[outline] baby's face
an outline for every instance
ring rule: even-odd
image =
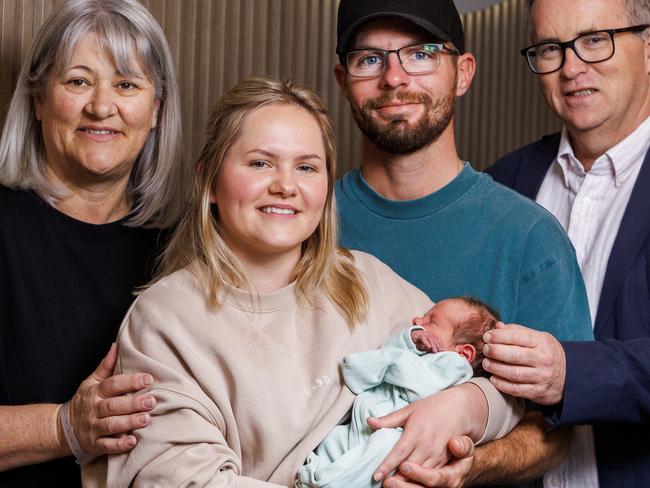
[[[461,300],[455,299],[446,299],[436,303],[429,313],[430,323],[422,325],[438,351],[449,351],[454,350],[456,344],[453,338],[455,330],[455,324],[463,323],[471,312],[471,308]]]

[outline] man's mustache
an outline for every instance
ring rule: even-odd
[[[396,102],[405,103],[419,103],[428,106],[432,103],[431,97],[424,93],[402,92],[397,93],[385,93],[375,98],[369,99],[364,102],[364,108],[369,109],[377,109]]]

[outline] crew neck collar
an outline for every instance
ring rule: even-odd
[[[272,293],[256,294],[251,294],[247,291],[228,285],[224,285],[224,302],[235,308],[245,311],[255,313],[272,313],[286,308],[296,303],[296,296],[295,292],[296,285],[295,281],[290,284]]]
[[[126,223],[131,216],[130,214],[121,219],[111,222],[103,224],[95,224],[86,222],[72,217],[61,211],[42,198],[38,193],[32,190],[26,191],[32,196],[34,203],[41,211],[46,213],[64,225],[73,232],[91,236],[95,236],[113,232],[116,230],[124,228]]]
[[[442,188],[424,197],[411,200],[393,200],[385,198],[374,190],[368,183],[360,170],[352,170],[346,177],[354,194],[361,204],[369,210],[383,217],[404,220],[423,217],[443,210],[463,196],[479,179],[480,174],[473,169],[469,163],[465,162],[461,171],[455,178]]]

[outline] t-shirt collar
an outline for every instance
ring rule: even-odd
[[[367,182],[359,170],[353,170],[346,177],[351,179],[353,189],[357,198],[362,205],[372,212],[387,218],[402,220],[407,220],[424,217],[443,210],[463,196],[479,179],[480,174],[473,170],[470,164],[466,162],[458,175],[444,187],[424,197],[412,200],[391,200],[385,198],[374,190]]]

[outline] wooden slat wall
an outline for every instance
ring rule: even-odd
[[[475,167],[482,169],[488,166],[502,155],[547,133],[557,131],[560,125],[545,103],[539,91],[535,77],[528,68],[519,52],[520,48],[528,44],[528,40],[524,17],[524,0],[506,0],[492,7],[463,15],[466,38],[466,48],[477,57],[477,70],[470,92],[458,101],[456,134],[461,157],[470,160]]]
[[[182,99],[184,128],[189,152],[195,156],[203,140],[202,133],[210,108],[225,90],[239,80],[253,74],[296,78],[316,88],[330,108],[339,136],[340,172],[354,166],[358,162],[361,138],[332,74],[335,58],[337,0],[142,0],[160,22],[168,37],[178,68]],[[502,4],[464,16],[468,47],[477,54],[478,73],[470,93],[459,103],[457,114],[457,131],[461,156],[471,161],[477,168],[483,168],[500,155],[557,127],[540,97],[534,80],[517,52],[526,40],[522,16],[524,0],[505,0]],[[0,121],[2,121],[23,59],[35,32],[60,0],[0,0]]]

